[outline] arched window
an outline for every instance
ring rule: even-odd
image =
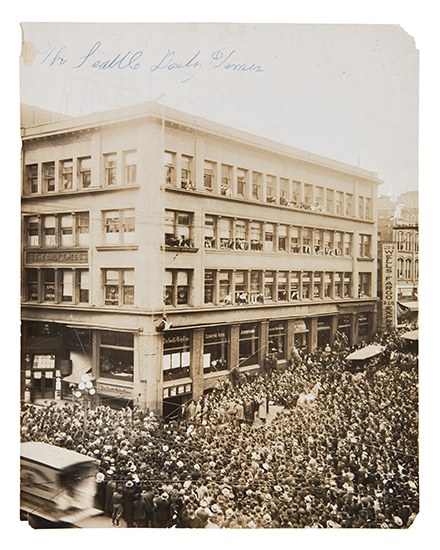
[[[418,280],[419,276],[419,260],[417,259],[415,260],[414,271],[414,279],[417,280]]]
[[[397,264],[397,275],[398,279],[402,279],[404,278],[403,267],[403,259],[401,258],[399,258]]]
[[[404,250],[404,235],[403,231],[398,231],[397,234],[397,249],[400,250]]]
[[[407,258],[405,261],[404,274],[404,278],[407,279],[411,279],[412,275],[412,263],[411,259]]]
[[[406,251],[411,251],[412,237],[412,236],[411,232],[406,232],[405,238],[405,242],[406,248],[405,246]]]

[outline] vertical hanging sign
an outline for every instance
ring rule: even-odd
[[[394,244],[387,243],[382,245],[383,270],[382,271],[382,289],[383,293],[382,304],[382,320],[383,328],[388,329],[393,329],[396,325],[396,253]]]

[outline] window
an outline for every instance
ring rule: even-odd
[[[271,353],[275,353],[277,359],[282,359],[286,358],[286,323],[282,321],[270,321],[268,331],[268,351]]]
[[[218,296],[220,303],[228,304],[232,304],[231,285],[231,273],[227,271],[218,271],[219,298]]]
[[[284,225],[279,225],[278,228],[278,251],[282,252],[286,252],[287,250],[287,241],[288,227]]]
[[[247,276],[246,278],[247,272],[239,270],[235,272],[234,280],[235,286],[235,303],[241,304],[248,302],[247,287]]]
[[[289,200],[289,180],[284,178],[280,178],[280,204],[286,204]]]
[[[274,250],[274,226],[275,225],[266,223],[265,225],[264,240],[264,251],[267,252],[273,252]]]
[[[80,186],[82,188],[87,188],[91,187],[92,183],[91,172],[91,157],[86,157],[78,159],[78,168],[79,172],[78,174]]]
[[[336,214],[339,215],[343,215],[343,204],[344,196],[342,192],[338,191],[336,191],[335,210]]]
[[[73,270],[60,270],[61,295],[61,302],[73,302]]]
[[[29,301],[39,301],[39,273],[37,269],[27,269],[25,273],[26,273],[26,299]]]
[[[104,220],[104,243],[107,245],[123,245],[132,244],[135,239],[135,213],[134,209],[107,211],[103,212]]]
[[[292,227],[290,231],[290,249],[291,253],[300,253],[301,251],[300,234],[300,229],[296,227]]]
[[[293,180],[292,183],[292,199],[294,203],[300,203],[301,201],[301,183],[302,182]]]
[[[266,201],[270,203],[275,203],[277,199],[276,194],[276,177],[271,175],[267,175],[269,176],[266,176]]]
[[[124,164],[124,184],[128,185],[132,185],[136,184],[137,180],[137,153],[134,149],[133,151],[128,151],[124,152],[123,156]]]
[[[192,157],[188,156],[182,155],[181,160],[181,188],[186,189],[195,189],[192,181],[192,175],[191,171],[192,163]]]
[[[313,230],[314,240],[314,252],[319,255],[322,251],[323,244],[322,237],[323,239],[323,234],[322,230],[318,229]]]
[[[60,237],[61,243],[60,241],[61,246],[73,246],[73,215],[62,215],[60,218]]]
[[[165,175],[165,181],[166,185],[171,185],[176,186],[175,177],[175,170],[176,154],[172,152],[165,151],[164,155]]]
[[[264,299],[269,301],[273,301],[275,297],[275,272],[273,271],[265,271],[264,274]]]
[[[398,279],[404,279],[404,262],[403,258],[398,258],[397,263],[397,275]]]
[[[43,269],[42,272],[43,296],[43,301],[48,301],[53,302],[56,300],[55,289],[55,269]]]
[[[262,175],[262,174],[254,172],[253,171],[252,178],[252,199],[256,200],[260,200],[261,198]]]
[[[162,363],[164,376],[164,380],[180,377],[184,377],[189,375],[189,369],[191,362],[191,353],[190,348],[191,336],[189,331],[169,331],[164,335],[163,344],[163,361]]]
[[[299,300],[300,298],[300,285],[299,272],[295,271],[290,273],[290,300]]]
[[[205,160],[204,165],[204,189],[208,191],[213,191],[213,190],[215,186],[215,163],[211,162]]]
[[[45,216],[43,219],[43,246],[50,246],[48,247],[56,246],[56,216]]]
[[[316,299],[321,299],[322,295],[323,287],[323,274],[320,272],[314,272],[313,277],[313,298]]]
[[[324,207],[324,188],[319,186],[316,186],[315,189],[315,203],[323,209]]]
[[[302,299],[306,299],[306,300],[311,298],[311,288],[312,290],[311,281],[311,273],[309,272],[303,272],[302,275]]]
[[[308,228],[302,228],[302,247],[303,253],[310,254],[312,253],[312,229]]]
[[[232,196],[232,166],[221,164],[221,194],[227,196]]]
[[[82,213],[77,213],[76,217],[77,221],[77,225],[78,245],[81,246],[88,246],[89,242],[89,212],[80,212]]]
[[[247,170],[238,167],[237,172],[237,195],[242,197],[246,197],[246,195],[247,189],[246,189],[248,173]]]
[[[43,175],[44,191],[47,192],[55,192],[55,162],[49,162],[47,163],[43,163],[42,168]]]
[[[179,211],[167,210],[165,212],[165,246],[193,247],[192,232],[192,213]]]
[[[262,236],[262,222],[250,222],[250,232],[251,246],[251,250],[256,251],[260,251],[263,249]]]
[[[369,220],[372,218],[371,203],[371,198],[367,197],[366,196],[365,203],[365,218]]]
[[[370,297],[371,295],[371,273],[367,273],[361,272],[359,274],[359,284],[358,293],[359,297]]]
[[[351,273],[344,273],[344,295],[343,293],[344,298],[347,298],[352,297],[352,277]]]
[[[205,215],[204,238],[204,244],[205,248],[216,248],[216,217],[209,215]]]
[[[73,161],[74,160],[70,159],[60,161],[60,169],[61,190],[66,191],[73,189]]]
[[[40,239],[39,238],[39,234],[40,220],[38,216],[34,216],[26,218],[27,234],[27,246],[39,246]]]
[[[130,269],[104,269],[104,301],[105,305],[134,305],[134,270]]]
[[[204,304],[215,304],[215,270],[205,270],[204,287]]]
[[[100,357],[99,362],[100,376],[107,378],[111,378],[119,380],[133,381],[134,369],[133,365],[134,361],[134,338],[132,334],[128,333],[109,331],[102,331],[100,341]]]
[[[217,224],[218,222],[218,231],[220,242],[220,248],[225,249],[229,249],[233,248],[232,229],[232,220],[228,218],[219,218]]]
[[[411,279],[412,277],[412,261],[410,258],[406,258],[404,264],[404,278],[407,279]]]
[[[236,218],[234,227],[235,233],[235,250],[244,251],[248,249],[247,223],[247,220],[237,219]]]
[[[282,301],[283,302],[288,301],[288,293],[287,282],[288,272],[284,271],[282,271],[278,273],[277,280],[277,297],[278,301]]]
[[[263,303],[264,299],[263,300],[262,287],[262,273],[259,271],[250,271],[249,292],[250,290],[249,297],[249,302],[252,304]]]
[[[117,154],[115,153],[104,154],[104,169],[105,185],[109,187],[115,186],[118,184],[117,177]]]
[[[191,271],[187,270],[166,270],[165,273],[164,300],[165,305],[174,307],[182,305],[190,305],[190,299]]]
[[[344,255],[347,256],[351,256],[352,254],[352,234],[348,233],[344,233]]]
[[[326,272],[325,274],[324,272],[324,299],[328,299],[333,297],[332,294],[332,273],[330,273]]]
[[[76,274],[77,274],[76,280],[77,288],[77,298],[79,303],[89,303],[89,288],[90,284],[89,279],[89,270],[77,270]]]
[[[327,255],[333,252],[333,232],[324,230],[323,233],[323,241],[324,253]]]
[[[346,216],[350,216],[352,217],[354,213],[353,210],[353,195],[348,193],[345,196],[345,214]]]
[[[334,273],[334,297],[337,298],[342,298],[343,296],[343,286],[342,288],[343,274],[341,273]]]
[[[327,188],[326,191],[326,211],[330,213],[334,213],[334,190],[332,189]]]
[[[335,255],[342,255],[342,235],[340,232],[336,231],[333,235],[334,243],[334,249]]]
[[[239,333],[239,366],[245,365],[249,365],[258,363],[259,339],[259,325],[256,323],[247,323],[240,325]]]
[[[358,199],[358,217],[360,218],[364,218],[365,216],[365,197],[363,196],[359,196]]]
[[[204,347],[203,351],[204,357],[204,373],[227,370],[228,366],[229,346],[229,331],[227,328],[217,327],[210,327],[205,329],[204,334]]]
[[[362,235],[362,233],[359,237],[359,257],[362,258],[367,258],[371,257],[371,235]]]
[[[39,192],[38,169],[38,164],[32,164],[26,166],[26,180],[27,188],[29,193],[34,194]]]
[[[313,201],[313,186],[309,184],[305,184],[304,187],[304,202],[306,206],[311,206],[311,205]]]

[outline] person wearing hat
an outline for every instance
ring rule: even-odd
[[[114,492],[112,496],[112,524],[116,526],[116,527],[120,527],[120,520],[122,516],[123,512],[123,498],[122,487],[118,486]]]
[[[171,509],[171,505],[168,493],[164,492],[162,494],[154,499],[154,527],[159,528],[168,528],[170,523]]]
[[[134,485],[132,481],[128,480],[125,485],[123,492],[123,517],[127,524],[127,527],[132,528],[134,524]]]

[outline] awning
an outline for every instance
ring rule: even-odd
[[[397,302],[398,306],[402,309],[402,313],[413,312],[417,312],[418,310],[418,301],[410,301],[406,302]]]
[[[72,374],[64,378],[63,377],[63,381],[68,383],[71,384],[78,384],[82,382],[82,376],[85,374],[89,374],[91,370],[92,369],[87,369],[87,371],[83,370]]]
[[[410,331],[405,333],[401,335],[401,337],[407,340],[414,341],[418,341],[419,337],[419,333],[418,329],[416,330]]]
[[[359,349],[352,353],[345,358],[350,361],[355,360],[364,360],[378,355],[384,350],[384,346],[372,344]]]

